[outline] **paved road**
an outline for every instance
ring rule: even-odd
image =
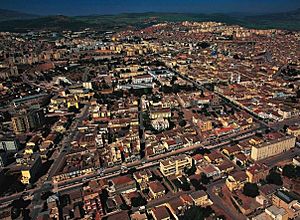
[[[41,209],[42,205],[41,197],[42,193],[54,189],[51,182],[54,175],[55,175],[62,165],[65,156],[71,149],[69,146],[71,141],[75,135],[77,128],[81,123],[83,119],[87,117],[88,111],[88,106],[85,106],[80,115],[75,119],[70,127],[68,136],[64,137],[60,144],[61,149],[60,154],[51,167],[49,173],[46,183],[41,188],[30,190],[24,193],[22,193],[26,196],[33,193],[33,203],[34,209],[32,213],[32,217],[34,220]],[[255,132],[263,128],[255,128],[257,129],[250,130],[241,135],[240,133],[232,136],[233,137],[226,137],[221,143],[213,145],[196,144],[188,147],[186,147],[151,158],[145,158],[142,160],[133,162],[126,165],[127,168],[137,168],[137,170],[144,169],[150,167],[156,166],[160,163],[157,161],[167,158],[171,156],[180,154],[195,150],[195,149],[204,147],[210,149],[219,148],[230,143],[233,140],[243,140],[255,135]],[[120,175],[121,166],[114,166],[114,167],[105,169],[102,173],[97,173],[70,179],[59,183],[58,188],[59,191],[69,190],[81,186],[85,181],[94,179],[109,178]],[[263,161],[268,165],[272,165],[284,159],[282,155],[278,156],[278,157],[265,160]],[[22,195],[21,193],[0,199],[1,204],[6,203],[18,198]],[[219,198],[215,196],[211,189],[217,183],[213,183],[210,187],[209,185],[210,191],[209,193],[216,202],[222,208]],[[288,159],[296,155],[299,155],[300,150],[297,149],[293,152],[287,152],[284,157]],[[195,84],[199,89],[203,89],[203,86],[185,76],[179,75]],[[143,120],[141,116],[141,110],[139,110],[140,116],[140,123],[143,124]],[[267,125],[263,123],[260,123],[264,127]],[[232,215],[233,219],[238,216]]]
[[[139,123],[139,131],[141,136],[140,137],[140,143],[144,145],[145,147],[145,132],[144,121],[142,107],[142,98],[140,98],[139,101],[138,111]],[[141,153],[143,150],[143,155],[145,155],[145,149],[142,149]]]
[[[126,164],[127,169],[133,168],[137,168],[135,169],[139,170],[159,165],[159,161],[169,157],[172,156],[180,154],[200,148],[204,147],[210,149],[219,148],[227,145],[233,140],[241,140],[246,139],[255,135],[255,132],[250,132],[245,134],[241,136],[236,134],[236,138],[225,141],[215,145],[211,145],[203,146],[202,144],[198,144],[187,147],[182,148],[174,151],[159,155],[152,158],[148,158],[143,160],[135,161],[131,163]],[[69,185],[75,184],[84,180],[97,179],[108,178],[120,175],[121,165],[120,165],[109,168],[107,168],[101,173],[90,174],[83,176],[81,176],[59,182],[58,185],[59,189],[61,187],[71,186]]]
[[[220,98],[232,107],[236,109],[243,110],[247,112],[255,118],[253,119],[265,127],[268,127],[269,125],[259,117],[252,112],[247,109],[246,107],[239,105],[235,102],[222,94],[217,92],[215,92]],[[178,72],[173,69],[170,70],[180,77],[188,81],[194,85],[197,88],[203,91],[204,90],[205,90],[204,86],[200,83],[192,79],[187,76],[183,75],[182,74]]]
[[[221,187],[225,185],[225,179],[221,179],[219,180],[214,182],[209,185],[207,189],[207,192],[214,204],[216,206],[220,209],[225,211],[228,216],[229,216],[231,220],[242,220],[246,219],[246,217],[239,213],[236,209],[232,208],[232,206],[228,204],[222,199],[213,192],[213,190],[217,187]]]
[[[256,134],[254,131],[249,131],[241,136],[236,134],[236,138],[225,141],[215,145],[211,145],[203,146],[202,144],[198,144],[183,148],[151,158],[144,158],[143,160],[135,161],[131,163],[125,164],[128,169],[132,168],[136,168],[138,170],[144,169],[156,166],[158,165],[160,160],[176,155],[195,150],[195,149],[205,147],[209,149],[219,148],[229,144],[233,140],[241,140],[246,139]],[[117,176],[121,174],[121,165],[120,165],[109,168],[106,168],[104,171],[77,177],[59,182],[57,185],[57,190],[59,191],[64,189],[68,189],[72,188],[72,185],[75,184],[75,188],[78,184],[82,184],[89,180],[95,180],[111,178]]]
[[[259,162],[263,163],[270,167],[272,167],[276,164],[282,161],[288,160],[292,160],[294,157],[299,156],[300,156],[300,148],[296,147],[292,149],[279,155],[274,156],[269,158],[264,159],[260,161]]]
[[[85,105],[78,117],[74,120],[70,127],[69,131],[69,135],[63,138],[63,139],[60,146],[63,147],[60,149],[63,149],[60,153],[59,157],[55,160],[51,167],[48,175],[47,180],[41,187],[41,188],[36,190],[34,193],[32,203],[33,209],[31,213],[31,218],[35,220],[42,209],[43,205],[43,201],[41,199],[41,195],[46,192],[53,189],[52,183],[52,179],[53,175],[55,175],[64,163],[64,159],[67,153],[70,152],[71,148],[70,147],[70,143],[73,139],[76,132],[77,128],[87,116],[88,112],[89,106]]]

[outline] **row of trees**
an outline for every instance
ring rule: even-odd
[[[287,177],[290,178],[300,178],[300,166],[295,166],[292,164],[287,164],[289,165],[285,165],[283,168],[282,175]]]
[[[289,164],[284,166],[282,171],[282,175],[287,177],[290,178],[300,178],[300,167],[298,166],[294,166],[293,164]],[[271,184],[273,184],[281,186],[283,183],[281,175],[276,171],[277,169],[277,167],[276,167],[272,169],[266,178],[266,183]],[[250,197],[254,197],[253,198],[259,195],[259,191],[258,187],[256,183],[246,183],[244,186],[243,190],[243,194]]]

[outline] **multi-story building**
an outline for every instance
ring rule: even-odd
[[[170,118],[172,114],[170,109],[152,109],[154,110],[150,110],[150,117],[151,119],[164,118]]]
[[[17,139],[11,138],[13,139],[4,139],[0,140],[0,150],[4,150],[6,152],[10,152],[8,153],[13,152],[11,153],[16,152],[17,152],[19,148],[19,141]]]
[[[295,146],[295,144],[296,138],[292,136],[286,136],[281,138],[263,142],[257,145],[253,145],[251,151],[251,158],[256,161],[259,160],[261,160],[269,157],[274,156],[289,150]]]
[[[274,206],[271,206],[265,209],[265,213],[269,215],[272,219],[277,219],[286,220],[288,219],[288,215],[286,211],[282,208],[279,208],[273,205]]]
[[[7,163],[7,154],[4,152],[0,152],[0,167],[5,167]]]
[[[172,219],[167,207],[163,205],[159,206],[158,206],[151,208],[150,212],[154,220],[170,220]]]
[[[24,106],[29,107],[36,106],[40,106],[46,104],[49,97],[49,95],[44,93],[40,93],[40,94],[26,96],[21,98],[11,100],[14,107]]]
[[[300,217],[300,206],[299,197],[287,191],[281,190],[280,190],[273,194],[272,199],[272,203],[280,208],[283,208],[288,214],[289,219],[296,219]]]
[[[252,218],[252,220],[270,219],[283,220],[288,220],[288,215],[285,209],[277,207],[278,206],[273,205],[265,209],[265,212],[261,213],[258,215]]]
[[[26,116],[27,115],[20,115],[12,117],[12,123],[13,129],[16,134],[22,133],[30,130],[29,122]]]
[[[202,132],[208,131],[212,130],[213,126],[212,128],[212,122],[211,120],[207,118],[201,117],[198,115],[194,115],[192,119],[195,124],[199,127]]]
[[[260,181],[261,180],[265,179],[269,172],[269,168],[264,164],[259,164],[257,163],[249,167],[246,171],[246,173],[249,179],[249,182],[254,183],[256,183]]]
[[[136,76],[135,75],[132,79],[132,81],[134,84],[147,83],[151,83],[153,81],[153,77],[151,75],[147,74],[144,75]]]
[[[292,126],[287,129],[287,133],[291,135],[293,135],[297,137],[299,137],[300,135],[300,125],[294,125],[296,126]]]
[[[149,183],[149,190],[151,198],[156,199],[163,196],[164,194],[165,196],[165,189],[163,185],[159,182],[158,181],[154,181]]]
[[[37,154],[33,154],[35,155],[29,155],[29,157],[28,158],[24,158],[22,165],[21,172],[22,177],[21,181],[23,184],[27,184],[32,183],[32,182],[36,176],[36,175],[42,164],[42,161],[39,155]]]
[[[141,171],[135,172],[133,175],[133,177],[140,186],[142,190],[143,189],[146,188],[148,181],[149,183],[149,178],[153,177],[152,176],[152,174],[150,170],[143,170]]]
[[[211,200],[209,199],[208,194],[203,190],[199,190],[201,191],[196,191],[191,193],[190,196],[192,198],[194,205],[199,206],[204,206],[202,207],[208,206],[213,204]]]
[[[193,160],[190,156],[184,155],[180,155],[180,156],[169,158],[171,159],[167,159],[161,162],[160,163],[160,169],[161,173],[165,176],[176,175],[181,175],[184,169],[192,167],[193,161]]]
[[[110,181],[112,185],[110,188],[112,188],[108,191],[111,193],[120,192],[128,192],[135,191],[136,189],[136,183],[134,179],[129,176],[119,176],[111,179]]]
[[[232,191],[239,190],[243,188],[245,183],[248,182],[248,178],[245,172],[244,171],[240,171],[228,176],[225,183],[229,190]]]
[[[14,132],[17,134],[29,132],[39,128],[43,126],[45,122],[45,119],[43,109],[38,109],[26,110],[24,109],[22,110],[12,117],[12,124]]]

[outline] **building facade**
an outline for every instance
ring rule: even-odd
[[[274,156],[289,150],[295,146],[295,144],[296,138],[291,136],[287,136],[280,139],[262,143],[257,145],[253,145],[251,151],[251,158],[256,161],[259,160],[261,160],[269,157]]]
[[[45,122],[45,118],[44,114],[43,109],[33,109],[33,110],[26,111],[28,110],[22,110],[12,117],[12,126],[15,133],[17,134],[29,132],[39,128],[43,126]]]
[[[185,168],[191,168],[193,163],[193,159],[189,156],[185,155],[179,155],[181,156],[174,157],[160,162],[160,169],[161,173],[165,176],[176,175],[181,175]]]

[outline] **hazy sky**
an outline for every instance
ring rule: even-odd
[[[105,14],[110,14],[126,12],[147,12],[151,11],[160,12],[202,12],[206,13],[223,12],[241,12],[262,13],[286,11],[292,10],[300,8],[300,0],[0,0],[0,8],[5,9],[16,10],[31,13],[43,15],[55,14],[74,15]]]

